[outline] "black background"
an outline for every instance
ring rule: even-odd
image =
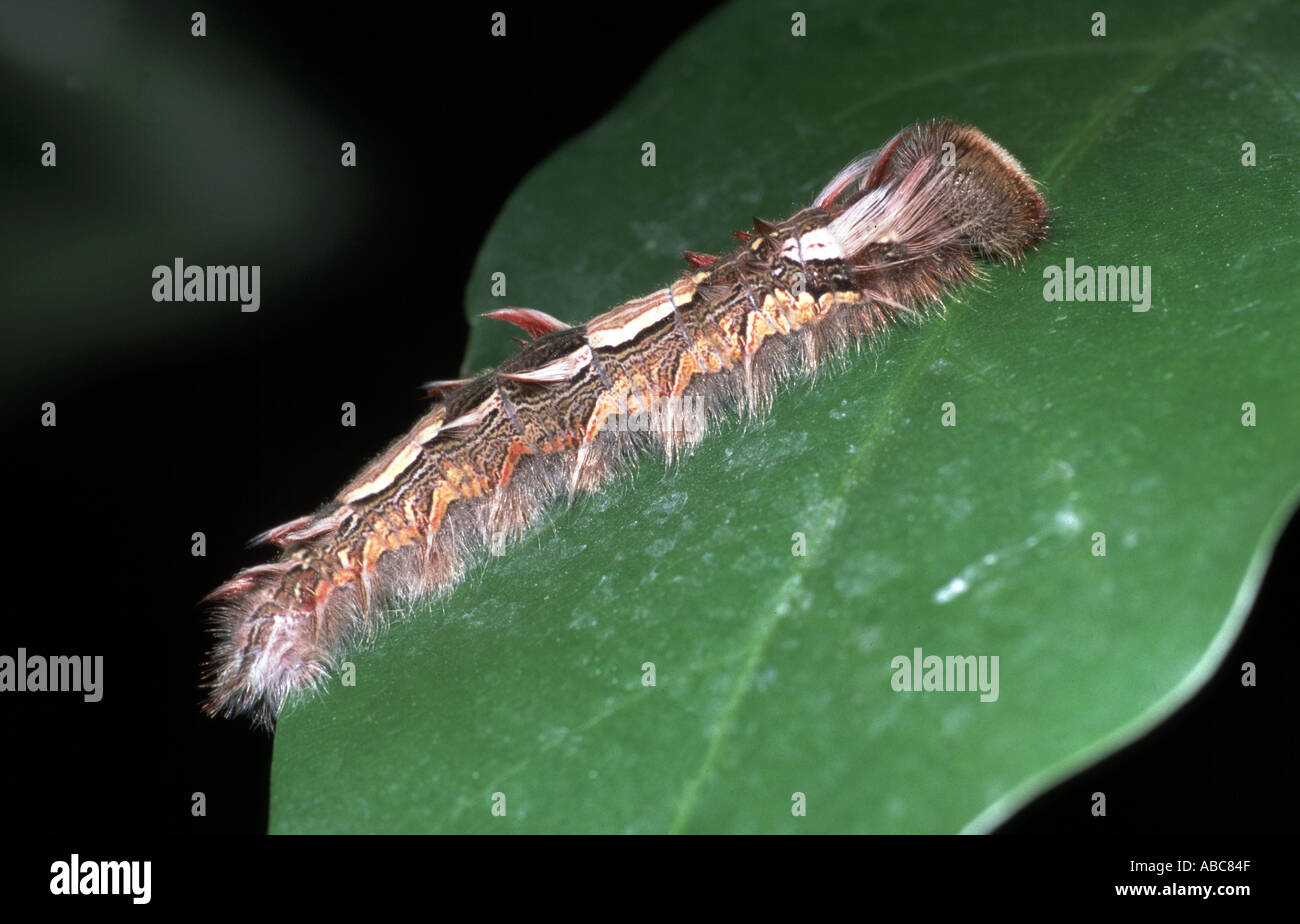
[[[14,570],[2,652],[104,653],[108,696],[93,707],[69,697],[0,697],[0,715],[10,747],[5,770],[8,824],[31,831],[158,837],[257,834],[265,830],[271,739],[240,722],[206,720],[197,713],[199,664],[207,644],[194,602],[238,568],[263,559],[244,544],[263,528],[310,510],[420,413],[419,381],[456,376],[466,335],[461,299],[475,254],[502,203],[528,170],[615,105],[661,51],[708,10],[627,4],[614,12],[508,7],[509,37],[499,42],[487,34],[492,5],[469,4],[423,9],[366,5],[338,10],[208,4],[208,42],[237,42],[274,66],[281,78],[360,147],[359,180],[368,206],[364,221],[350,229],[346,255],[297,291],[280,294],[282,323],[263,308],[255,339],[236,323],[182,350],[121,348],[88,368],[52,361],[6,400],[5,445],[18,464],[7,541]],[[1003,828],[1006,833],[1041,835],[1242,835],[1290,832],[1295,811],[1287,769],[1293,728],[1287,661],[1293,604],[1290,587],[1300,536],[1293,520],[1244,633],[1215,680],[1163,728],[1030,804]],[[138,18],[175,25],[178,43],[189,43],[189,6],[124,6],[122,28]],[[338,404],[346,398],[367,409],[363,426],[348,431],[337,426]],[[38,407],[56,400],[61,422],[53,432],[38,428]],[[1237,678],[1243,660],[1257,663],[1260,687],[1243,690]],[[197,528],[207,532],[208,557],[192,558],[188,536]],[[1089,817],[1089,793],[1107,792],[1108,818]],[[191,817],[190,796],[207,793],[207,817]],[[140,256],[146,267],[166,259],[153,252]]]

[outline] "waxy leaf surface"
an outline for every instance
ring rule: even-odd
[[[477,316],[509,304],[537,308],[575,323],[673,280],[684,249],[715,253],[731,246],[728,229],[792,214],[844,163],[914,121],[942,116],[974,123],[1011,151],[1042,184],[1056,221],[1049,240],[1019,268],[998,268],[948,301],[947,317],[906,329],[781,394],[762,423],[729,422],[671,470],[653,456],[601,496],[553,510],[527,538],[477,566],[454,592],[418,608],[377,642],[353,652],[357,682],[287,712],[276,735],[272,831],[593,832],[950,832],[987,829],[1034,794],[1144,732],[1184,701],[1216,666],[1244,617],[1273,543],[1294,502],[1300,454],[1300,319],[1293,288],[1298,260],[1294,54],[1300,7],[1266,3],[1162,3],[1111,14],[1102,39],[1081,10],[1026,2],[987,7],[939,3],[806,4],[807,37],[792,37],[789,6],[755,2],[721,9],[673,45],[609,117],[544,162],[518,187],[485,243],[465,296],[472,332],[465,372],[493,366],[511,353],[510,329]],[[1074,264],[1151,267],[1149,311],[1124,302],[1046,302],[1043,271]],[[998,657],[998,694],[893,691],[891,659],[923,654]],[[508,298],[490,296],[492,273],[506,273]],[[1243,142],[1256,144],[1258,166],[1241,165]],[[654,142],[656,166],[641,166],[643,142]],[[945,401],[955,406],[956,426],[941,425]],[[806,817],[791,814],[797,792],[806,796]],[[1258,425],[1242,426],[1247,402]]]

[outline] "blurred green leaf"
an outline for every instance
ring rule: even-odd
[[[900,331],[817,381],[788,388],[762,425],[726,424],[672,471],[651,457],[615,488],[566,510],[353,657],[359,681],[288,712],[277,731],[271,816],[272,831],[767,831],[937,832],[986,829],[1041,789],[1145,731],[1179,704],[1210,674],[1238,629],[1296,492],[1300,447],[1299,314],[1295,311],[1297,99],[1292,58],[1300,8],[1272,3],[1161,4],[1109,16],[1106,38],[1091,37],[1089,14],[1026,2],[986,8],[947,3],[808,5],[808,38],[791,38],[789,6],[754,2],[721,10],[666,52],[641,85],[605,120],[538,168],[511,199],[484,246],[467,294],[473,370],[509,355],[509,332],[476,317],[503,303],[541,308],[574,323],[674,278],[682,249],[717,250],[754,214],[779,220],[798,208],[846,161],[916,119],[945,116],[979,124],[1043,181],[1057,220],[1050,241],[1019,270],[1000,268],[950,301],[946,318]],[[1151,266],[1155,293],[1148,313],[1115,303],[1046,303],[1042,270],[1070,258],[1079,264]],[[1000,695],[892,692],[890,660],[918,648],[931,655],[998,655]],[[508,299],[489,297],[489,277],[507,273]],[[640,166],[642,142],[655,142],[658,166]],[[1258,145],[1258,167],[1241,166],[1244,141]],[[956,403],[958,426],[939,425],[944,401]],[[807,818],[791,816],[794,792],[807,794]],[[806,534],[807,557],[791,555],[793,533]],[[1242,426],[1243,403],[1257,407],[1258,427]],[[655,663],[657,686],[641,685],[643,662]],[[1106,557],[1090,554],[1095,532],[1106,534]],[[505,818],[489,812],[496,792],[508,798]]]
[[[228,313],[185,311],[150,299],[153,267],[180,257],[190,263],[274,265],[277,289],[299,285],[348,241],[347,228],[360,219],[363,196],[336,182],[338,142],[330,125],[279,82],[274,71],[232,42],[215,42],[194,54],[187,11],[175,18],[89,0],[75,3],[0,4],[0,64],[6,76],[6,106],[0,116],[0,215],[0,253],[4,258],[0,294],[0,395],[11,400],[17,383],[106,361],[105,357],[147,344],[180,352],[189,339],[207,337]],[[40,166],[41,142],[57,139],[57,171]]]

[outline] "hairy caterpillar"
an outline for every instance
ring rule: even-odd
[[[288,695],[320,683],[346,642],[377,627],[384,603],[445,590],[461,577],[478,548],[522,532],[554,497],[595,492],[642,450],[658,443],[670,459],[703,437],[706,421],[736,408],[758,414],[781,381],[901,319],[918,317],[949,288],[978,274],[975,258],[1015,261],[1046,235],[1048,211],[1032,180],[1013,157],[972,126],[936,121],[906,128],[877,151],[850,164],[830,181],[811,206],[778,225],[755,219],[753,233],[734,232],[743,244],[724,257],[685,253],[690,270],[669,287],[628,302],[576,328],[535,310],[507,309],[488,315],[519,325],[535,339],[512,358],[476,379],[428,383],[440,401],[317,513],[276,527],[258,538],[283,548],[279,560],[243,570],[212,593],[216,641],[206,675],[208,714],[252,713],[255,720],[271,726]]]

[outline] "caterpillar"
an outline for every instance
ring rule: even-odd
[[[1047,235],[1049,214],[1035,183],[1012,156],[973,126],[939,121],[908,126],[876,151],[855,160],[833,177],[810,206],[780,224],[754,219],[752,232],[732,232],[741,244],[725,257],[685,252],[689,270],[670,286],[620,305],[584,324],[572,327],[540,311],[510,307],[486,315],[518,325],[533,339],[500,366],[473,379],[426,383],[437,403],[317,512],[268,530],[255,540],[282,548],[278,560],[244,569],[208,596],[215,639],[203,674],[208,715],[251,714],[252,721],[272,728],[288,696],[320,687],[344,646],[375,632],[389,603],[441,592],[455,584],[481,549],[521,534],[552,499],[597,492],[644,450],[658,445],[670,462],[703,437],[709,422],[728,412],[764,413],[780,383],[882,332],[892,323],[919,318],[942,305],[940,296],[980,273],[975,260],[1016,262]]]

